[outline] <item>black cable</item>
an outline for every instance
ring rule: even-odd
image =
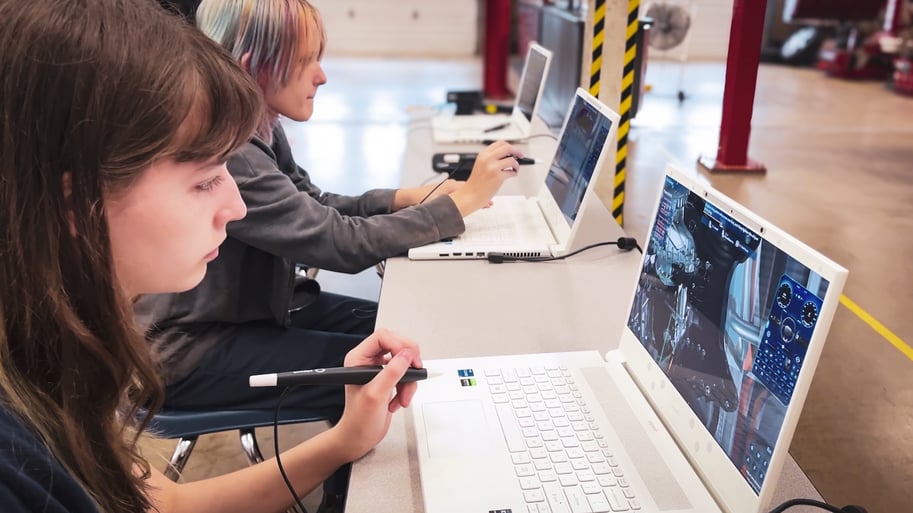
[[[433,187],[429,193],[419,202],[418,201],[417,205],[421,205],[439,188],[448,180],[451,178],[456,170],[451,170],[443,180]]]
[[[295,502],[302,512],[306,511],[300,498],[289,479],[282,464],[280,455],[278,430],[279,422],[279,416],[281,405],[287,394],[298,386],[291,386],[284,389],[277,402],[275,409],[273,430],[275,455],[278,467],[285,483]]]
[[[842,508],[823,502],[811,499],[803,498],[796,498],[784,502],[772,509],[769,513],[780,513],[794,506],[810,506],[825,510],[834,513],[867,513],[866,509],[860,506],[854,505],[847,505]]]
[[[635,238],[629,237],[620,237],[615,241],[605,241],[589,245],[562,256],[554,257],[517,257],[506,255],[502,253],[488,253],[487,260],[491,263],[499,264],[505,262],[517,261],[518,262],[544,262],[560,260],[576,255],[584,251],[598,247],[611,245],[615,245],[624,251],[629,251],[636,248],[641,254],[642,251]]]

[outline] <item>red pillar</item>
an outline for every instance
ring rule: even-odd
[[[485,96],[489,98],[505,98],[511,96],[507,86],[508,55],[509,51],[511,15],[511,0],[485,0],[485,38],[483,60],[483,88]]]
[[[767,0],[735,0],[734,2],[727,62],[720,136],[717,155],[715,159],[705,156],[699,157],[698,162],[700,166],[715,172],[765,172],[766,168],[762,164],[749,160],[747,154],[760,55],[762,36]]]

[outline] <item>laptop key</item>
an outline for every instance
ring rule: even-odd
[[[519,482],[522,490],[538,490],[540,486],[538,479],[534,477],[520,477]]]
[[[543,491],[547,502],[553,513],[571,513],[570,508],[561,486],[556,483],[545,483],[543,486]]]
[[[549,470],[552,468],[552,464],[550,460],[546,458],[547,459],[538,459],[534,461],[534,465],[536,469],[540,471]]]
[[[548,431],[542,431],[542,439],[547,442],[554,441],[558,441],[559,437],[556,431],[552,430]]]
[[[603,513],[611,511],[609,502],[601,490],[598,490],[594,493],[585,495],[588,501],[591,509],[594,513]]]
[[[515,465],[530,463],[531,459],[527,453],[512,453],[511,456],[512,463]]]
[[[577,478],[575,474],[571,473],[572,474],[559,474],[558,477],[560,484],[564,487],[574,486],[578,484]]]
[[[519,427],[510,406],[503,404],[497,404],[495,407],[502,429],[509,452],[513,453],[526,451],[526,445]]]
[[[600,475],[597,472],[597,481],[603,488],[607,488],[612,487],[617,485],[617,482],[614,476],[610,474]]]
[[[555,462],[555,472],[560,475],[567,474],[572,474],[573,470],[570,464],[565,462],[559,463]]]
[[[569,487],[565,487],[564,490],[569,504],[571,508],[572,513],[593,513],[590,504],[582,490],[579,486],[573,486]]]
[[[611,474],[611,468],[608,464],[604,463],[594,463],[592,467],[593,472],[598,475],[606,475]],[[614,481],[614,475],[613,478]]]
[[[543,448],[540,447],[536,448],[531,448],[529,452],[533,460],[546,459],[548,458],[548,452]]]
[[[616,487],[605,490],[605,494],[610,505],[611,511],[616,512],[629,511],[629,506],[628,501],[621,492],[621,489]]]
[[[597,452],[586,452],[586,457],[589,462],[594,465],[605,461],[601,453]]]
[[[590,469],[590,465],[586,460],[582,459],[571,459],[571,466],[575,471],[588,470]]]
[[[602,488],[597,482],[593,481],[587,482],[581,482],[581,487],[585,494],[589,495],[591,494],[602,493]]]
[[[539,481],[544,484],[557,481],[558,477],[553,471],[549,470],[547,471],[543,471],[538,473]]]
[[[576,474],[578,481],[583,482],[591,482],[595,481],[595,474],[591,470],[587,468],[588,469],[579,470]]]
[[[524,477],[534,476],[536,473],[533,465],[529,464],[522,464],[514,467],[516,475],[521,478]]]
[[[528,490],[523,492],[524,499],[527,503],[536,502],[541,502],[545,500],[545,498],[542,491],[538,489],[534,490]]]

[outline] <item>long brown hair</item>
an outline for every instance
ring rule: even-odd
[[[149,0],[30,0],[26,2],[0,2],[0,220],[0,402],[36,431],[49,449],[107,513],[150,510],[145,484],[150,467],[137,452],[135,443],[146,422],[140,410],[156,411],[164,393],[151,354],[134,324],[130,300],[116,282],[103,198],[112,192],[127,187],[154,162],[165,158],[191,162],[223,157],[249,139],[262,113],[260,94],[252,80],[223,49]]]

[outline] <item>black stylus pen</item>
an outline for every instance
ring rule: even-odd
[[[290,385],[344,385],[348,384],[359,385],[365,384],[372,380],[384,367],[383,366],[364,366],[342,367],[309,369],[296,371],[255,375],[250,376],[248,384],[252,387],[268,387]],[[437,374],[429,374],[426,368],[409,368],[399,382],[404,383],[427,379]]]
[[[483,130],[484,133],[488,133],[492,132],[506,128],[510,126],[510,123],[503,123],[498,125],[487,128]]]

